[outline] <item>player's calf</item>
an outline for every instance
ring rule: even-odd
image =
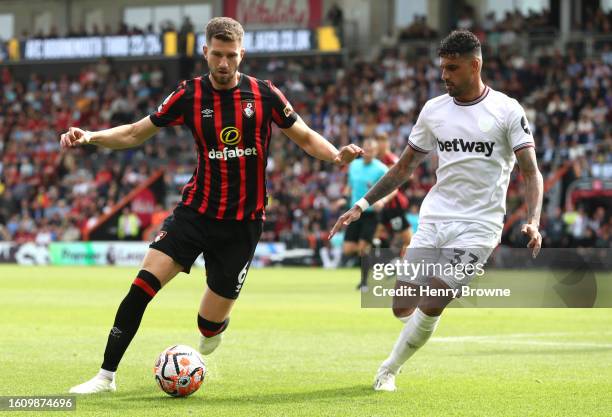
[[[379,374],[383,369],[395,376],[403,364],[420,348],[426,343],[437,327],[440,317],[438,316],[429,316],[419,309],[418,307],[404,326],[388,358],[380,365]]]
[[[104,359],[99,373],[92,379],[82,384],[70,388],[70,393],[87,394],[116,390],[115,381],[115,373],[119,363],[138,329],[147,306],[161,288],[161,283],[153,274],[143,269],[138,274],[125,297],[122,301],[117,311],[112,329],[109,334],[104,354]]]
[[[406,308],[394,307],[393,306],[392,311],[395,317],[402,322],[405,323],[410,319],[414,311],[414,308]]]
[[[143,269],[138,274],[136,278],[133,282],[128,293],[121,303],[117,312],[113,326],[109,334],[103,360],[102,369],[115,372],[122,357],[138,329],[147,306],[161,288],[161,284],[158,278],[151,273]]]
[[[410,289],[414,292],[415,296],[404,295],[406,296],[395,296],[393,299],[392,309],[394,316],[404,323],[407,323],[410,318],[419,304],[421,298],[418,294],[418,285],[410,284],[400,280],[397,280],[395,286],[396,290],[401,288],[405,293]]]

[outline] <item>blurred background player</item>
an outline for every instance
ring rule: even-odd
[[[181,271],[187,273],[198,256],[204,252],[207,283],[197,317],[197,324],[201,333],[200,353],[209,354],[216,349],[229,323],[230,312],[243,287],[256,246],[261,234],[266,201],[265,170],[272,122],[282,129],[285,134],[307,153],[322,160],[339,164],[348,163],[361,153],[361,149],[353,145],[345,146],[339,151],[323,137],[309,128],[295,112],[284,96],[271,82],[259,80],[237,71],[246,50],[242,46],[244,30],[238,21],[225,17],[212,19],[206,26],[207,45],[204,50],[210,73],[181,83],[177,89],[164,100],[155,113],[135,123],[95,132],[90,132],[74,127],[61,136],[61,146],[68,148],[88,143],[112,149],[124,149],[138,146],[157,133],[160,127],[185,124],[192,131],[198,153],[198,164],[192,177],[183,189],[182,200],[166,220],[143,260],[142,267],[117,311],[107,342],[101,369],[95,377],[70,389],[70,393],[85,394],[116,390],[115,373],[120,361],[137,331],[147,306],[159,290]]]
[[[357,256],[361,258],[361,278],[357,288],[363,291],[367,290],[367,280],[368,272],[367,257],[370,252],[374,236],[376,232],[379,220],[378,215],[384,204],[383,200],[364,212],[361,218],[347,227],[344,238],[341,265],[346,265],[350,257]],[[363,157],[355,160],[349,166],[345,195],[350,195],[350,205],[354,205],[388,170],[385,164],[376,158],[378,151],[378,145],[375,139],[370,138],[365,140],[363,144]]]
[[[402,189],[398,189],[394,197],[387,202],[381,211],[376,236],[383,242],[382,247],[394,248],[399,248],[400,255],[403,256],[405,250],[409,245],[412,235],[412,227],[406,216],[409,206],[409,201]],[[390,150],[388,136],[386,133],[380,133],[375,136],[378,144],[378,151],[377,158],[390,168],[400,159]]]
[[[436,184],[428,193],[421,207],[418,229],[403,259],[408,263],[427,266],[414,275],[398,275],[396,288],[409,287],[415,296],[394,296],[393,313],[405,324],[389,356],[378,368],[373,387],[376,391],[396,391],[395,377],[402,366],[432,335],[445,308],[454,298],[448,289],[460,289],[474,279],[474,274],[456,275],[446,265],[485,263],[501,237],[506,207],[506,195],[512,169],[517,161],[524,181],[524,198],[527,205],[527,218],[520,231],[528,237],[533,258],[539,253],[542,240],[539,230],[543,195],[543,179],[536,162],[535,143],[523,109],[518,102],[484,84],[481,77],[482,55],[480,41],[468,30],[456,30],[442,40],[439,49],[441,76],[448,93],[429,100],[424,106],[410,135],[407,146],[399,160],[352,208],[338,219],[331,234],[358,219],[369,207],[405,183],[428,154],[437,149],[439,161]],[[420,295],[420,286],[441,291],[442,295]],[[429,270],[443,272],[430,275]],[[440,264],[439,269],[429,268]]]

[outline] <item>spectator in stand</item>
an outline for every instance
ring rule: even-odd
[[[140,227],[141,223],[137,215],[132,212],[127,206],[122,210],[122,214],[118,217],[117,235],[120,240],[139,240],[140,234]]]
[[[334,27],[339,38],[342,44],[344,40],[344,32],[343,28],[344,22],[344,14],[343,10],[339,7],[337,3],[334,3],[329,9],[326,15],[326,20]]]

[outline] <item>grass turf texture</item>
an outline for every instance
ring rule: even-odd
[[[62,415],[87,416],[395,416],[599,416],[612,415],[612,309],[453,309],[446,311],[432,340],[414,356],[397,379],[398,393],[375,393],[370,388],[377,366],[388,354],[402,325],[384,309],[360,309],[359,293],[353,289],[358,279],[358,270],[282,269],[252,270],[231,319],[232,323],[219,350],[206,359],[208,371],[203,387],[191,397],[175,399],[164,394],[155,384],[152,369],[156,356],[166,347],[178,343],[197,347],[196,313],[204,285],[202,270],[194,269],[191,275],[180,275],[158,294],[147,310],[139,331],[122,362],[117,376],[118,392],[77,398],[77,410]],[[0,385],[0,395],[39,395],[66,394],[69,387],[91,378],[99,368],[106,339],[118,305],[137,270],[113,267],[44,267],[0,266],[0,371],[5,382]],[[34,411],[9,415],[41,415]]]

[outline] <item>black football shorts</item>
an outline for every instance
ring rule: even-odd
[[[407,229],[411,226],[408,220],[406,219],[405,212],[402,208],[398,207],[391,208],[385,207],[381,212],[380,221],[385,227],[389,233],[397,233],[403,231]]]
[[[161,229],[154,241],[148,247],[161,251],[171,257],[174,261],[183,266],[185,273],[189,273],[192,265],[200,254],[204,254],[207,282],[208,286],[213,292],[226,298],[236,299],[242,288],[253,256],[262,231],[262,220],[219,220],[205,217],[191,208],[179,204],[170,216],[165,220]]]
[[[344,241],[351,242],[357,242],[361,240],[371,244],[378,224],[378,213],[371,211],[365,211],[358,220],[351,223],[347,226],[345,234]]]

